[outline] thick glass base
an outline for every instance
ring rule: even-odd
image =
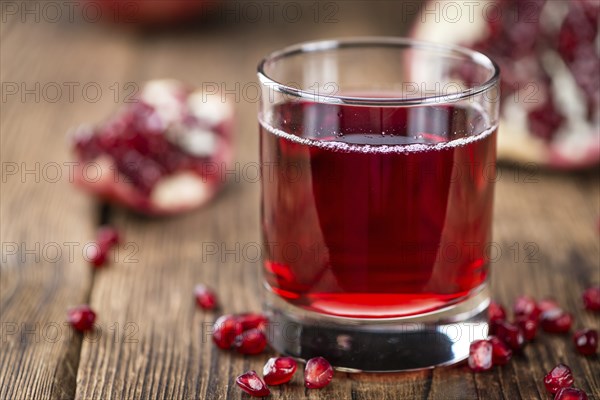
[[[325,357],[336,369],[349,372],[388,372],[421,369],[454,364],[467,358],[469,354],[469,346],[472,341],[485,338],[488,332],[487,309],[490,300],[488,286],[484,284],[467,299],[461,302],[437,311],[417,316],[385,319],[359,319],[336,317],[314,313],[292,305],[267,290],[266,307],[271,323],[269,338],[272,346],[280,353],[304,360],[319,356]]]

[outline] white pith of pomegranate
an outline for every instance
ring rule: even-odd
[[[231,139],[233,124],[233,111],[230,105],[221,101],[221,97],[191,90],[176,80],[155,80],[145,84],[135,102],[128,104],[115,116],[97,127],[81,126],[73,136],[73,148],[78,161],[75,170],[75,182],[80,186],[104,199],[123,205],[141,213],[153,215],[165,215],[188,211],[207,203],[224,184],[221,172],[232,159]]]
[[[461,45],[483,52],[499,64],[502,75],[502,94],[500,130],[498,137],[498,159],[520,162],[531,162],[557,169],[576,169],[597,165],[600,160],[600,35],[598,27],[600,4],[597,0],[548,1],[544,0],[484,0],[477,2],[462,1],[452,2],[461,11],[449,10],[443,1],[432,0],[424,4],[413,28],[411,36],[417,39]]]

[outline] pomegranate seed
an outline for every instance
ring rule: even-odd
[[[490,322],[499,321],[504,321],[506,318],[506,313],[504,307],[498,303],[492,301],[489,306],[488,311],[489,320]]]
[[[548,392],[554,394],[558,392],[562,388],[566,387],[570,387],[573,383],[574,379],[570,368],[563,364],[557,364],[544,378],[544,384]]]
[[[507,364],[512,357],[512,351],[505,343],[495,336],[492,336],[487,339],[492,345],[493,350],[492,361],[493,365],[503,365]]]
[[[493,365],[492,363],[493,355],[493,346],[491,342],[487,340],[478,340],[471,343],[470,345],[468,361],[468,365],[471,370],[476,372],[486,371],[491,369]]]
[[[263,314],[255,313],[244,313],[246,314],[241,314],[237,316],[237,317],[240,322],[242,326],[242,330],[246,331],[247,330],[256,328],[264,330],[269,320]]]
[[[236,337],[234,341],[234,346],[239,353],[244,354],[250,355],[259,354],[263,352],[267,344],[267,340],[265,335],[262,330],[255,328],[246,331]]]
[[[523,346],[525,341],[524,336],[520,328],[515,325],[505,321],[504,321],[497,324],[496,331],[496,336],[506,344],[514,351],[520,350]]]
[[[194,288],[194,294],[196,301],[197,305],[203,309],[207,310],[211,310],[216,308],[217,304],[217,297],[213,290],[206,286],[207,285],[199,284]]]
[[[521,330],[526,341],[530,341],[534,339],[537,333],[538,323],[537,319],[534,319],[529,316],[519,316],[515,318],[515,322]]]
[[[573,320],[572,315],[560,309],[553,309],[544,312],[541,316],[541,325],[543,329],[547,332],[552,333],[565,333],[569,331],[571,327]]]
[[[570,388],[563,388],[559,390],[553,400],[588,400],[588,397],[586,393],[580,389],[576,388],[568,387]]]
[[[515,301],[514,305],[513,310],[515,316],[532,316],[536,318],[540,314],[536,304],[535,300],[530,297],[526,296],[519,296]]]
[[[280,385],[289,382],[292,378],[297,369],[297,363],[292,357],[274,357],[269,359],[263,368],[263,373],[264,381],[269,385]]]
[[[97,234],[97,242],[100,244],[105,244],[109,247],[120,243],[120,236],[117,230],[110,226],[103,226],[98,229]]]
[[[556,309],[560,308],[560,307],[556,301],[552,299],[543,299],[538,302],[537,305],[538,310],[542,313],[549,310]]]
[[[598,331],[591,329],[582,329],[574,333],[573,340],[576,348],[579,353],[583,355],[591,355],[595,354],[598,346]]]
[[[264,397],[269,395],[270,391],[263,380],[257,375],[255,371],[251,370],[241,375],[236,378],[236,384],[244,391],[250,395],[254,397]]]
[[[87,305],[80,305],[75,307],[71,308],[67,311],[68,321],[72,326],[75,329],[82,332],[92,330],[96,317],[95,312]]]
[[[218,318],[214,324],[213,329],[213,341],[220,349],[229,349],[231,348],[236,337],[242,333],[242,327],[234,315],[225,315]]]
[[[584,307],[589,310],[596,311],[600,311],[600,285],[595,287],[591,287],[586,290],[583,294],[583,299]]]
[[[87,255],[91,264],[97,268],[101,267],[106,264],[108,256],[108,251],[110,250],[110,246],[106,243],[102,243],[97,242],[93,246],[89,246],[87,250]]]
[[[316,357],[309,359],[305,367],[304,378],[306,387],[310,389],[319,389],[328,385],[332,380],[334,371],[329,362],[322,357]]]

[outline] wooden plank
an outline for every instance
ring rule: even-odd
[[[93,279],[92,272],[83,257],[83,246],[92,240],[98,212],[96,204],[73,187],[70,181],[70,156],[65,135],[68,129],[88,118],[97,118],[115,105],[109,94],[110,83],[123,69],[114,50],[104,45],[95,46],[96,58],[113,56],[112,67],[106,75],[85,73],[95,70],[94,60],[89,57],[91,34],[80,34],[75,26],[44,22],[35,23],[32,16],[27,23],[20,22],[20,13],[3,19],[0,69],[3,97],[1,107],[1,150],[2,174],[0,210],[2,250],[0,296],[1,343],[0,362],[0,399],[64,399],[74,397],[81,342],[91,337],[76,334],[65,324],[67,307],[87,302]],[[104,88],[104,95],[92,103],[93,90],[86,99],[81,87],[89,83]],[[76,85],[71,98],[67,86],[71,81]]]

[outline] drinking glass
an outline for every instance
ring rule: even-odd
[[[259,114],[261,171],[261,226],[265,251],[264,264],[265,307],[271,321],[270,342],[277,351],[302,359],[323,356],[339,369],[349,371],[394,371],[448,365],[467,358],[471,341],[487,337],[487,308],[489,304],[489,257],[494,187],[499,95],[499,67],[486,56],[469,49],[397,38],[356,38],[305,43],[274,52],[259,63],[258,72],[262,92]]]

